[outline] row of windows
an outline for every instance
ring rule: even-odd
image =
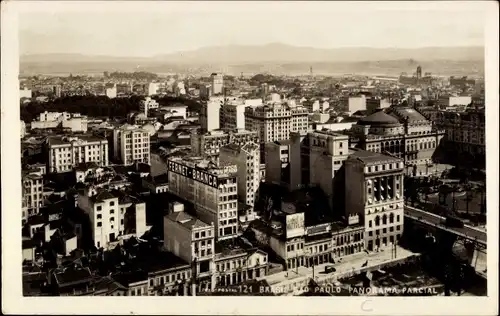
[[[297,243],[299,244],[294,245],[296,244],[287,245],[287,252],[293,251],[296,250],[302,249],[304,248],[304,244],[302,243]]]
[[[220,225],[224,225],[223,226],[227,225],[231,225],[237,223],[237,219],[235,218],[231,218],[233,219],[226,220],[222,220],[220,221]]]
[[[114,223],[115,219],[114,217],[110,217],[110,223]],[[100,222],[97,222],[97,227],[102,227],[102,222],[98,221]],[[122,219],[121,218],[120,225],[124,225],[124,220]],[[98,215],[98,219],[100,219],[99,217]],[[113,229],[113,225],[111,228]]]
[[[220,210],[222,210],[233,209],[237,207],[237,202],[229,202],[231,203],[220,204]]]
[[[374,231],[376,236],[380,235],[380,229],[378,229]],[[369,231],[368,234],[369,237],[373,237],[373,231]],[[389,232],[394,232],[394,227],[392,226],[390,227],[389,228]],[[397,231],[400,231],[401,229],[401,225],[397,225],[396,228]],[[385,234],[387,233],[387,228],[383,228],[385,229],[382,229],[382,233]]]
[[[150,288],[156,285],[162,285],[175,282],[176,280],[180,280],[187,279],[191,277],[191,271],[185,271],[187,272],[183,272],[157,277],[155,279],[151,278],[149,281]]]
[[[96,208],[98,212],[99,211],[102,210],[102,206],[100,205],[99,204]],[[115,201],[109,201],[109,205],[112,206],[116,205],[115,204]]]
[[[238,214],[237,213],[236,211],[230,211],[228,212],[221,212],[220,215],[221,213],[221,218],[234,217]]]
[[[229,193],[236,192],[236,188],[235,186],[227,187],[223,186],[225,187],[222,187],[219,191],[219,192],[224,193]]]
[[[231,194],[233,195],[221,196],[219,199],[219,201],[224,202],[235,200],[237,200],[237,195],[235,194]]]
[[[239,260],[223,262],[223,263],[216,264],[216,271],[219,272],[223,272],[227,270],[235,269],[245,267],[247,266],[247,260],[243,259],[239,259]],[[256,264],[257,266],[260,265],[260,261],[257,257]],[[262,258],[263,263],[267,262],[266,257]]]
[[[231,227],[220,228],[219,231],[219,237],[222,237],[231,235],[235,235],[237,232],[237,227],[235,226],[229,226]]]
[[[204,257],[206,254],[206,256],[210,256],[212,253],[212,249],[211,248],[207,249],[195,250],[194,253],[195,256]]]
[[[382,225],[386,225],[388,220],[390,224],[394,223],[394,214],[392,213],[390,213],[388,217],[387,214],[383,214],[381,218],[378,214],[375,218],[374,221],[375,226],[380,226],[380,222],[382,222]],[[397,215],[396,218],[396,222],[400,222],[400,215]],[[372,227],[372,220],[369,220],[368,225],[369,223],[369,227]]]

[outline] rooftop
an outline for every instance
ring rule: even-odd
[[[77,171],[85,171],[89,169],[94,169],[100,167],[94,162],[84,162],[79,164],[75,167],[76,172]]]
[[[172,221],[176,222],[185,227],[189,229],[204,228],[212,227],[211,226],[196,218],[187,213],[182,211],[183,212],[173,212],[167,215],[167,219],[168,218]]]
[[[349,137],[346,135],[324,128],[324,129],[311,132],[312,135],[317,134],[325,135],[330,136],[336,137],[343,138],[347,140]]]
[[[386,126],[396,126],[400,125],[400,123],[398,119],[388,114],[383,111],[378,111],[358,121],[359,126],[360,125],[368,125],[375,126],[373,125]]]
[[[379,153],[363,150],[353,150],[348,159],[355,159],[360,161],[366,164],[370,164],[388,162],[399,162],[403,161],[399,158]]]
[[[86,143],[103,142],[107,143],[107,140],[103,137],[96,136],[92,135],[80,135],[78,136],[51,136],[47,138],[47,143],[48,141],[49,146],[63,145],[70,144],[76,141],[76,142],[81,141],[82,143]]]
[[[398,119],[405,119],[407,118],[409,123],[427,121],[427,119],[415,109],[408,107],[393,107],[391,113],[390,113]]]
[[[85,268],[77,264],[75,264],[68,267],[59,268],[54,271],[54,277],[56,281],[59,285],[70,285],[88,282],[92,281],[92,276],[89,268]]]
[[[139,265],[144,272],[150,273],[154,273],[166,270],[181,268],[183,269],[190,267],[189,263],[178,257],[174,254],[170,252],[164,251],[160,251],[148,255],[148,254],[139,257]]]

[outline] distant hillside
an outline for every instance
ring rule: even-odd
[[[222,62],[230,64],[235,63],[260,63],[271,62],[286,63],[309,62],[349,62],[372,61],[395,60],[405,59],[428,60],[479,60],[484,59],[484,47],[429,47],[413,49],[389,48],[370,48],[366,47],[348,48],[322,49],[307,47],[299,47],[275,43],[271,44],[258,46],[240,46],[234,45],[230,46],[210,47],[203,48],[193,51],[180,52],[156,57],[156,59],[165,61],[178,63],[182,62],[191,63],[218,63]]]
[[[280,44],[272,44],[260,46],[240,46],[210,47],[197,50],[147,58],[135,58],[104,56],[90,56],[75,54],[24,55],[20,57],[21,73],[27,74],[83,73],[101,73],[105,71],[147,71],[161,73],[180,72],[193,74],[220,71],[229,74],[269,72],[279,74],[309,74],[309,67],[313,67],[314,74],[365,73],[382,73],[398,75],[402,72],[412,72],[418,63],[425,71],[445,75],[475,74],[484,72],[484,49],[480,47],[436,47],[412,49],[372,48],[355,48],[321,49],[291,46]]]

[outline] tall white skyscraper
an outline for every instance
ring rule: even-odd
[[[223,74],[213,73],[211,75],[212,84],[211,89],[212,87],[212,95],[222,94],[223,92]]]
[[[221,101],[209,101],[206,103],[202,104],[200,111],[199,120],[201,127],[204,131],[211,131],[216,130],[220,128],[220,117]]]

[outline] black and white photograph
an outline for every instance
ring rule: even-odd
[[[169,314],[181,301],[183,313],[278,314],[438,314],[494,315],[498,310],[498,2],[291,2],[59,1],[2,2],[2,252],[3,280],[13,278],[1,293],[18,297],[2,304],[3,312],[43,313],[59,311],[58,296],[76,301],[66,301],[69,313],[149,313],[144,308],[156,308],[154,313]],[[114,296],[97,302],[93,296]]]

